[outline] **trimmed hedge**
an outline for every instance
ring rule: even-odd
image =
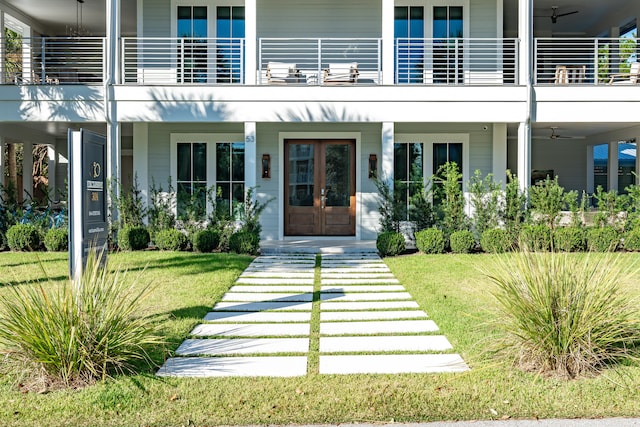
[[[429,228],[417,232],[414,234],[416,242],[416,246],[419,251],[428,254],[439,254],[444,252],[445,248],[445,240],[443,232],[436,228]]]
[[[553,236],[554,248],[559,251],[566,252],[577,252],[584,251],[586,247],[586,238],[584,230],[578,227],[563,227],[555,230]]]
[[[497,228],[493,229],[490,229],[483,232],[480,241],[480,245],[483,251],[489,253],[503,253],[513,249],[513,245],[511,237],[507,230]]]
[[[475,249],[476,243],[475,238],[472,232],[468,230],[461,230],[455,232],[451,234],[450,239],[450,245],[452,253],[464,254],[471,253]]]
[[[191,237],[191,242],[194,250],[198,252],[207,253],[211,252],[218,248],[220,241],[220,232],[210,229],[203,229],[195,232]]]
[[[623,246],[625,250],[630,251],[640,251],[640,228],[634,228],[626,234],[624,238],[624,242]]]
[[[229,244],[230,250],[240,254],[254,255],[258,253],[259,247],[259,237],[255,234],[250,232],[244,231],[240,231],[231,235],[229,239]]]
[[[150,236],[148,230],[142,226],[124,226],[118,233],[118,247],[122,250],[141,250],[146,249],[150,241]]]
[[[53,228],[48,230],[45,235],[44,240],[44,245],[47,251],[55,252],[68,251],[68,239],[69,235],[68,230],[65,226],[61,228]]]
[[[612,227],[604,227],[600,228],[592,228],[587,231],[587,247],[590,252],[613,252],[617,250],[620,242],[620,237],[616,229]]]
[[[541,224],[536,224],[534,225],[526,225],[521,229],[519,237],[519,244],[521,249],[537,252],[551,251],[552,240],[551,229],[545,225]]]
[[[406,248],[405,243],[405,239],[402,233],[390,231],[381,233],[376,240],[376,246],[381,256],[395,256],[405,251]]]
[[[174,251],[183,251],[187,249],[189,241],[186,235],[178,230],[172,228],[170,229],[165,229],[158,231],[155,235],[154,242],[157,248],[161,250]]]
[[[41,236],[39,231],[33,224],[17,224],[12,226],[7,230],[6,237],[9,248],[13,251],[34,251],[39,249],[41,245]]]

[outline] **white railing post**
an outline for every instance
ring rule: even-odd
[[[595,38],[597,39],[594,39],[594,55],[593,59],[594,65],[594,85],[598,86],[599,82],[599,52],[598,54],[599,48],[599,39]]]
[[[317,66],[318,70],[317,79],[317,83],[318,85],[322,84],[323,80],[322,71],[322,39],[318,38],[317,49]]]

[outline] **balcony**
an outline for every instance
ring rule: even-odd
[[[0,57],[4,61],[1,70],[1,82],[5,84],[71,84],[94,85],[103,84],[105,73],[105,39],[96,37],[77,38],[63,37],[53,37],[21,38],[3,38],[0,44]]]
[[[637,83],[637,73],[634,80],[630,73],[633,63],[637,62],[637,40],[629,38],[537,38],[535,42],[535,61],[534,84],[539,85],[620,85]]]

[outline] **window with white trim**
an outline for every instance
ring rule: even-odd
[[[244,202],[245,188],[245,146],[244,142],[216,143],[216,208],[219,214],[233,216],[235,206]]]
[[[199,219],[205,216],[206,210],[207,174],[207,144],[203,142],[181,142],[177,144],[177,169],[176,173],[177,209],[177,217],[180,219]]]
[[[414,142],[396,142],[394,145],[394,195],[396,198],[396,202],[402,206],[402,216],[404,220],[412,220],[412,211],[411,206],[413,198],[424,190],[423,151],[423,144]]]
[[[442,184],[441,180],[446,179],[443,168],[447,163],[455,163],[460,174],[460,179],[458,180],[461,190],[463,187],[463,172],[464,168],[463,159],[463,143],[433,143],[433,173],[435,178],[433,183],[434,195],[434,203],[438,201],[441,192],[439,191],[443,184]]]

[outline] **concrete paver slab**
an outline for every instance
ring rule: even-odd
[[[348,337],[320,337],[320,353],[326,353],[349,352],[372,352],[415,351],[427,352],[438,351],[443,351],[452,349],[451,345],[445,336],[441,335],[435,336],[400,336]]]
[[[326,312],[321,312],[320,317],[320,322],[343,321],[376,320],[382,320],[426,318],[428,317],[424,311],[420,310],[405,310],[403,311],[348,311]]]
[[[220,339],[186,339],[179,347],[176,351],[176,355],[192,356],[201,355],[249,354],[290,353],[304,353],[308,352],[309,346],[309,338],[240,338],[230,339],[222,338]]]
[[[308,336],[310,333],[310,325],[306,323],[267,323],[241,324],[199,324],[189,333],[194,336],[239,336],[243,337],[256,336]]]
[[[313,300],[313,293],[249,293],[244,293],[228,292],[223,296],[222,301],[263,302],[309,302]]]
[[[330,300],[338,302],[339,301],[381,301],[404,300],[411,300],[412,298],[410,294],[406,292],[378,292],[376,293],[371,292],[367,293],[354,293],[341,295],[334,293],[321,293],[319,298],[323,301]]]
[[[395,278],[376,278],[362,279],[345,277],[341,279],[329,279],[321,278],[321,285],[344,285],[369,284],[399,284],[399,281]]]
[[[412,333],[435,332],[439,329],[433,320],[400,320],[398,321],[380,321],[358,322],[333,322],[320,324],[320,335],[359,335],[391,333]]]
[[[235,285],[228,291],[234,293],[302,293],[313,292],[313,286],[309,285],[271,285],[267,286],[251,285]]]
[[[257,272],[244,272],[239,276],[242,278],[299,278],[314,278],[314,271],[304,272],[300,272],[284,271],[284,270],[280,272],[259,271]]]
[[[458,354],[421,354],[419,355],[321,355],[319,359],[319,374],[385,374],[418,373],[462,372],[470,369]]]
[[[312,278],[251,278],[247,278],[239,277],[236,282],[238,284],[243,284],[266,285],[270,284],[277,285],[283,285],[287,284],[298,285],[313,285],[314,279]]]
[[[283,356],[279,357],[269,356],[267,357],[181,357],[168,359],[156,374],[160,376],[193,377],[262,376],[277,377],[285,377],[304,376],[307,372],[307,356]]]
[[[311,318],[311,312],[278,312],[274,311],[260,312],[249,312],[227,311],[208,312],[204,317],[204,321],[213,322],[235,322],[244,322],[259,323],[268,322],[272,323],[299,322],[309,322]]]
[[[380,284],[376,285],[321,285],[321,292],[326,293],[347,293],[370,292],[388,292],[405,291],[405,288],[401,285],[395,285]]]
[[[287,302],[220,302],[215,305],[213,309],[215,311],[237,311],[258,312],[268,310],[293,311],[311,311],[312,307],[312,303],[308,302],[302,302],[291,301]]]
[[[366,302],[322,302],[319,308],[323,311],[360,310],[378,310],[393,309],[416,308],[420,308],[416,301],[368,301]]]
[[[321,276],[328,274],[361,273],[391,273],[390,269],[385,265],[380,267],[372,268],[361,267],[343,268],[321,268]]]

